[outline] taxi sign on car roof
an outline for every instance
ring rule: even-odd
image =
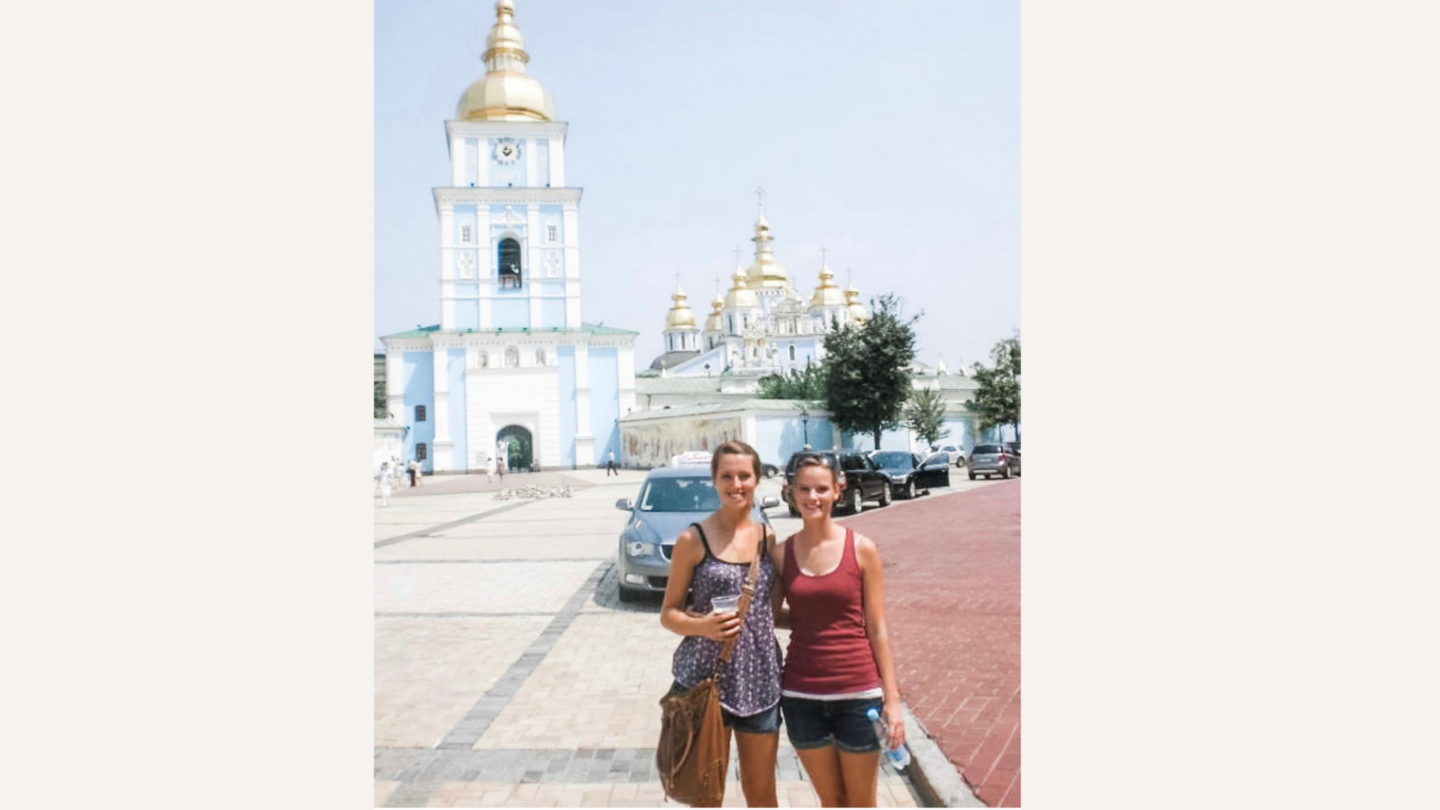
[[[672,466],[709,466],[712,456],[711,452],[701,451],[689,451],[672,458]]]

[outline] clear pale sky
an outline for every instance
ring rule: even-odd
[[[661,330],[678,274],[699,319],[708,311],[717,275],[726,286],[739,247],[746,266],[752,259],[757,185],[762,187],[776,255],[806,298],[816,286],[822,245],[842,287],[852,278],[864,300],[884,291],[901,296],[907,312],[926,311],[917,326],[919,360],[966,365],[986,357],[990,346],[1020,327],[1019,3],[1000,0],[699,2],[564,0],[516,0],[516,19],[531,58],[527,69],[551,91],[558,118],[569,123],[566,151],[567,184],[585,189],[580,208],[583,320],[638,331],[636,365],[645,368],[661,350]],[[376,0],[375,38],[375,336],[438,323],[438,225],[430,189],[449,180],[443,125],[465,87],[485,72],[480,57],[494,14],[494,2]]]

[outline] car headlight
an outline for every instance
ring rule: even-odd
[[[903,483],[906,479],[906,475],[892,475],[891,480],[896,483]]]
[[[656,550],[655,544],[641,541],[628,541],[625,547],[628,556],[635,557],[651,556]]]

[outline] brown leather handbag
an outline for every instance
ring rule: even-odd
[[[719,807],[723,799],[729,760],[729,747],[723,724],[722,711],[718,698],[719,681],[727,667],[740,633],[724,642],[714,675],[689,690],[661,698],[662,728],[656,751],[656,766],[667,798],[693,806]],[[742,631],[758,578],[760,555],[767,552],[763,542],[750,567],[737,608]]]

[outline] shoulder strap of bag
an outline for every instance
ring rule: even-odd
[[[758,579],[761,556],[765,553],[765,543],[763,538],[749,568],[737,609],[737,613],[743,633],[744,622],[750,606]],[[714,678],[718,680],[723,673],[729,662],[736,644],[741,634],[737,634],[724,642]]]

